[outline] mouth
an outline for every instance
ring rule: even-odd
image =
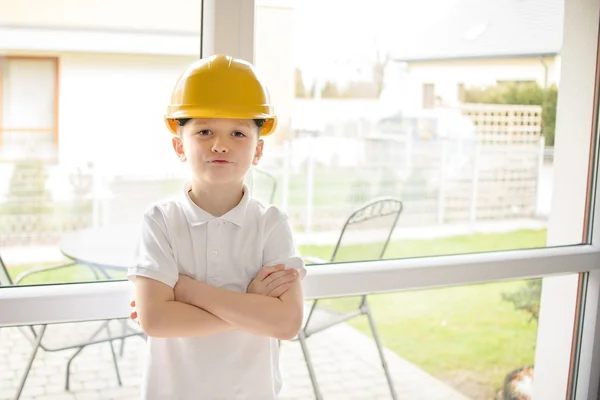
[[[229,164],[230,162],[226,160],[223,160],[220,159],[216,160],[211,160],[210,163],[220,165]]]

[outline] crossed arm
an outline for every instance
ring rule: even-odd
[[[136,274],[134,296],[137,316],[142,329],[150,337],[199,337],[237,329],[285,340],[294,337],[301,327],[303,316],[303,294],[299,275],[288,270],[281,270],[281,266],[270,266],[262,269],[248,288],[248,293],[239,293],[215,287],[180,274],[174,287],[150,276]],[[144,254],[141,263],[159,263],[161,267],[170,266],[170,272],[177,274],[173,255],[170,252],[170,246],[160,246],[151,241],[160,241],[161,230],[152,229],[151,234],[143,234],[142,247]],[[285,223],[275,235],[290,234],[289,227]]]
[[[246,330],[258,334],[283,339],[290,339],[296,335],[302,324],[302,298],[301,280],[293,276],[289,278],[284,275],[282,279],[293,279],[285,293],[278,297],[255,293],[239,293],[215,287],[182,275],[174,289],[152,278],[138,277],[135,284],[135,301],[137,314],[141,326],[145,333],[153,337],[199,337],[236,329]]]

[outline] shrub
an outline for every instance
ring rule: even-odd
[[[545,142],[546,146],[553,146],[554,144],[556,117],[557,93],[557,86],[553,85],[547,88],[541,88],[537,82],[502,82],[494,86],[469,88],[465,89],[464,96],[464,101],[470,103],[500,104],[521,105],[538,105],[542,106],[542,133],[545,138]]]

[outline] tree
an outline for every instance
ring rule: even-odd
[[[385,82],[385,72],[388,65],[391,60],[391,56],[389,51],[384,53],[383,54],[380,50],[376,50],[376,60],[377,60],[373,66],[373,82],[375,86],[376,92],[378,98],[380,96],[384,88]]]
[[[501,293],[502,299],[511,303],[514,305],[515,309],[527,312],[530,316],[530,321],[534,320],[538,321],[539,318],[540,302],[542,283],[542,279],[533,279],[527,281],[524,286],[518,290],[511,293]]]
[[[47,204],[50,198],[50,193],[46,188],[46,182],[48,178],[48,174],[44,163],[40,161],[30,160],[16,162],[14,165],[8,189],[7,199],[8,211],[9,214],[40,214],[45,212],[48,208]]]
[[[339,89],[335,83],[330,81],[326,81],[321,91],[321,97],[324,98],[338,98],[342,97]]]
[[[304,85],[303,77],[302,72],[300,69],[296,68],[294,72],[295,74],[295,97],[298,98],[304,98],[309,97],[306,89]]]

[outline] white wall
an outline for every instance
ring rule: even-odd
[[[443,101],[451,105],[458,103],[458,84],[463,82],[466,86],[493,85],[498,81],[535,80],[543,87],[547,78],[549,84],[558,82],[560,71],[560,60],[551,59],[547,58],[543,60],[539,59],[507,59],[439,62],[435,63],[412,63],[408,65],[407,75],[404,80],[403,93],[406,100],[413,105],[422,105],[422,84],[432,82],[435,86],[435,95],[442,97]]]
[[[60,28],[75,28],[117,30],[191,32],[200,33],[201,0],[173,0],[165,1],[155,0],[151,1],[137,0],[0,0],[0,25],[33,27],[38,26]]]
[[[163,116],[169,103],[172,89],[178,76],[195,57],[174,57],[78,54],[60,54],[59,155],[61,164],[69,165],[94,160],[108,173],[148,174],[159,173],[172,169],[176,170],[179,166],[170,146],[170,137],[163,121]]]

